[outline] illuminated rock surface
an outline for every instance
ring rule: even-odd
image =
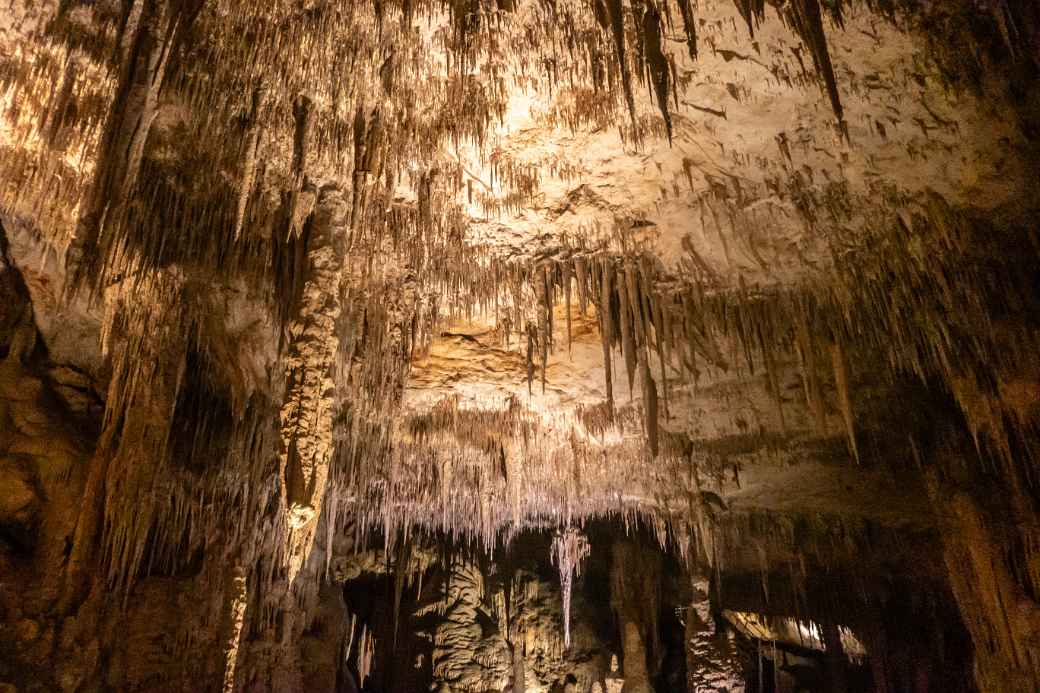
[[[0,691],[524,691],[1040,691],[1040,278],[1039,274],[1040,9],[1030,0],[478,0],[365,2],[350,0],[9,0],[0,11]]]

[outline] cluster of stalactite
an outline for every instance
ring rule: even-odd
[[[301,350],[287,360],[288,368],[316,369],[319,381],[335,370],[339,386],[326,393],[319,382],[294,397],[294,375],[287,378],[284,401],[277,398],[283,390],[250,372],[230,334],[196,318],[221,310],[201,288],[175,273],[165,273],[138,285],[110,290],[106,341],[113,363],[103,430],[90,466],[65,581],[64,608],[73,609],[84,599],[98,570],[110,587],[125,595],[142,576],[177,574],[204,554],[209,565],[229,565],[236,571],[220,589],[244,582],[263,593],[284,594],[284,590],[269,590],[271,583],[292,578],[303,567],[316,531],[344,532],[354,513],[340,492],[372,452],[387,448],[388,417],[400,395],[410,342],[414,337],[415,295],[396,277],[374,287],[364,283],[343,290],[337,323],[320,337],[341,340],[332,354],[334,363],[311,359]],[[300,445],[300,425],[278,428],[278,408],[293,423],[310,416],[326,416],[326,424],[307,426],[308,446]],[[275,616],[281,603],[265,603],[260,623]],[[152,291],[172,297],[168,303],[154,303]],[[366,296],[378,290],[385,300],[373,305]],[[300,587],[305,591],[316,589],[317,580]],[[309,401],[315,390],[325,401]],[[331,489],[326,503],[317,495]],[[324,509],[324,526],[316,515]],[[279,466],[279,448],[286,456]],[[306,511],[301,523],[293,518]],[[283,508],[273,517],[271,507]]]
[[[669,101],[677,101],[682,87],[673,55],[664,49],[661,38],[681,24],[691,56],[696,56],[696,11],[689,2],[612,2],[452,6],[446,18],[437,6],[412,3],[301,8],[290,2],[269,3],[141,0],[114,11],[92,3],[63,3],[30,50],[17,50],[0,64],[0,81],[18,140],[3,143],[0,160],[4,173],[3,205],[34,217],[58,245],[71,244],[83,267],[92,284],[120,274],[111,257],[134,235],[145,236],[155,252],[168,258],[188,237],[211,246],[207,258],[232,274],[258,242],[264,219],[276,213],[284,190],[297,202],[304,177],[345,175],[359,182],[382,178],[388,190],[403,182],[418,190],[425,168],[453,168],[441,145],[474,144],[483,162],[496,159],[486,132],[503,117],[511,89],[520,88],[569,97],[544,117],[571,126],[607,118],[624,125],[618,101],[624,103],[631,139],[672,134]],[[842,114],[838,85],[829,56],[824,18],[840,30],[844,3],[799,0],[778,6],[776,14],[793,28],[807,46],[839,120]],[[1013,56],[1036,56],[1036,10],[1026,3],[992,0],[986,8]],[[507,209],[537,193],[528,176],[506,172],[500,179]],[[632,75],[652,91],[661,113],[656,126],[634,111]],[[874,0],[871,8],[927,27],[947,18]],[[763,0],[735,0],[751,31],[768,17]],[[149,230],[141,229],[140,205],[166,208],[170,216]],[[452,176],[455,192],[471,191],[477,176]],[[419,28],[424,22],[438,28],[429,36]],[[402,87],[421,79],[424,89]],[[200,235],[199,226],[222,229]]]
[[[1020,367],[1033,362],[1038,335],[1022,317],[1036,308],[1029,267],[997,268],[1001,260],[987,250],[988,223],[949,206],[940,197],[930,194],[906,200],[852,235],[818,219],[809,219],[826,239],[834,263],[822,275],[783,285],[729,286],[689,249],[683,275],[672,274],[647,254],[610,248],[552,248],[546,258],[479,265],[465,292],[485,315],[494,315],[501,341],[514,345],[524,359],[529,390],[546,385],[550,352],[564,349],[578,314],[597,323],[603,346],[606,402],[576,408],[573,421],[547,426],[540,414],[514,398],[475,402],[451,398],[407,419],[377,484],[356,491],[373,499],[374,524],[415,524],[493,541],[496,530],[524,521],[559,522],[600,513],[636,516],[652,507],[686,526],[703,526],[702,490],[727,471],[726,458],[710,455],[686,435],[667,429],[668,404],[702,379],[727,372],[764,383],[776,406],[777,435],[842,436],[851,459],[860,460],[856,383],[865,379],[893,383],[908,377],[939,386],[958,402],[977,444],[991,450],[1012,475],[1033,484],[1031,454],[1017,454],[1031,431],[1029,382]],[[802,381],[801,403],[780,391],[781,373],[794,366]],[[1030,248],[1028,229],[1003,229],[1023,248]],[[831,192],[834,214],[852,204],[840,190]],[[807,411],[809,430],[795,429],[805,417]],[[683,484],[659,484],[662,479],[683,479]],[[669,497],[660,495],[662,487],[678,491]]]
[[[130,8],[141,16],[108,16],[98,9],[89,39],[72,39],[69,17],[57,16],[35,61],[16,55],[4,72],[11,102],[39,103],[44,117],[25,123],[21,147],[10,147],[7,206],[46,220],[45,205],[81,211],[77,229],[67,224],[52,239],[71,241],[77,276],[97,289],[148,268],[191,261],[229,276],[262,273],[299,248],[298,237],[314,194],[303,182],[345,169],[351,182],[350,254],[355,234],[390,232],[401,243],[401,227],[411,228],[412,258],[428,257],[432,274],[445,278],[459,254],[431,249],[427,229],[438,213],[449,237],[465,226],[447,200],[464,189],[470,194],[474,178],[449,161],[444,168],[453,174],[438,177],[436,165],[415,173],[415,161],[438,160],[438,142],[478,141],[503,105],[505,86],[493,91],[499,100],[473,115],[463,83],[490,93],[474,74],[459,72],[437,90],[408,91],[393,87],[404,79],[429,72],[432,59],[416,37],[413,17],[426,11],[406,3],[400,9],[400,27],[383,15],[399,8],[360,8],[348,20],[325,6],[300,13],[289,4],[261,8],[235,4],[143,2]],[[590,21],[561,22],[555,13],[581,17],[580,8],[453,8],[453,41],[444,37],[447,56],[460,70],[480,57],[487,72],[534,87],[544,86],[540,77],[526,74],[527,51],[551,52],[553,69],[570,64],[569,82],[576,88],[585,82],[588,60],[575,53],[601,51],[607,34],[621,69],[615,80],[627,85],[629,72],[648,76],[662,103],[668,77],[654,39],[663,17],[671,23],[670,8],[596,4]],[[783,10],[807,43],[839,109],[820,21],[821,9],[815,1],[789,3]],[[59,128],[69,129],[81,162],[95,162],[91,186],[74,184],[86,164],[59,175],[44,162],[55,146],[26,145]],[[605,339],[622,345],[630,382],[637,363],[641,384],[651,382],[639,358],[642,324],[619,315],[604,325]],[[538,179],[529,166],[506,166],[492,153],[487,157],[508,195],[496,203],[514,207],[537,193]],[[390,215],[381,204],[370,205],[382,219],[357,219],[369,197],[391,198],[397,184],[411,178],[416,206]],[[1014,3],[993,3],[1009,42],[1033,36],[1031,14]],[[765,16],[763,2],[737,2],[751,32]],[[448,278],[430,281],[432,290],[450,299],[459,299]],[[693,53],[695,41],[691,7],[678,8]],[[229,162],[227,167],[191,167],[203,159]],[[839,26],[843,3],[831,3],[828,11]],[[106,112],[101,95],[106,87],[117,95]],[[539,30],[518,35],[511,29],[533,23]],[[352,78],[348,85],[336,76],[349,64]],[[632,306],[620,300],[612,304],[638,318]],[[34,150],[41,159],[30,164],[19,159]],[[433,111],[431,122],[406,116]],[[648,408],[654,406],[653,388],[645,387]],[[283,83],[269,84],[271,72],[282,75]],[[58,187],[39,177],[49,175],[62,180]],[[425,281],[431,273],[424,266],[416,271]],[[62,85],[45,94],[44,83]]]
[[[743,617],[732,612],[757,612],[759,622],[774,628],[791,619],[819,623],[820,631],[807,630],[793,640],[804,647],[821,638],[830,654],[858,659],[866,653],[866,664],[871,668],[875,686],[896,689],[924,676],[923,670],[930,669],[929,678],[945,690],[975,690],[970,669],[978,664],[963,666],[964,648],[970,647],[939,556],[944,551],[940,537],[931,526],[897,532],[866,521],[849,521],[836,517],[806,515],[798,519],[772,512],[732,513],[717,525],[711,581],[712,602],[740,631],[747,632]],[[1027,658],[1017,661],[1015,675],[1001,681],[997,670],[1017,660],[992,656],[1004,646],[992,641],[976,656],[984,668],[994,667],[982,676],[975,672],[977,686],[997,690],[1030,690]],[[893,561],[917,562],[918,566],[911,574],[892,570]],[[921,639],[917,634],[923,626],[943,636]],[[995,616],[985,627],[1000,630],[1000,616]],[[914,653],[902,661],[897,652]],[[974,573],[958,563],[961,574]],[[920,665],[923,660],[933,662],[927,668]],[[975,642],[987,641],[973,634]]]
[[[443,534],[457,541],[473,541],[490,552],[503,535],[511,536],[529,527],[554,527],[601,517],[615,517],[627,527],[642,524],[652,527],[661,546],[670,546],[682,556],[711,556],[713,517],[719,502],[712,490],[727,484],[735,475],[736,460],[699,445],[688,434],[662,431],[657,457],[650,456],[642,426],[641,410],[631,405],[609,410],[604,404],[578,408],[571,422],[556,417],[550,427],[541,414],[522,405],[515,399],[476,406],[451,398],[438,402],[430,411],[405,417],[393,431],[373,427],[365,463],[353,466],[351,476],[329,490],[335,512],[344,512],[343,521],[356,512],[358,532],[381,531],[387,544],[394,546],[401,536]]]
[[[719,276],[689,245],[679,273],[672,273],[647,252],[618,250],[609,243],[594,249],[555,247],[539,258],[485,271],[482,288],[503,295],[495,314],[508,342],[511,334],[527,342],[528,382],[545,381],[549,354],[571,338],[571,315],[595,313],[603,343],[608,417],[616,405],[617,382],[624,377],[630,393],[640,392],[643,425],[651,455],[659,448],[659,416],[667,412],[670,381],[695,382],[707,372],[735,370],[750,375],[764,371],[783,420],[783,403],[777,388],[777,363],[792,361],[800,363],[807,409],[815,414],[820,433],[826,433],[822,382],[833,382],[851,455],[857,457],[849,351],[878,354],[892,378],[910,375],[939,381],[958,399],[976,436],[987,438],[1005,452],[1029,422],[1015,395],[1022,364],[1032,363],[1038,335],[1022,317],[1034,309],[1030,268],[1015,266],[1000,271],[984,239],[993,231],[989,222],[949,206],[939,195],[931,193],[905,199],[851,234],[804,207],[805,220],[821,235],[834,262],[824,272],[783,284],[748,285],[739,277],[735,287]],[[839,186],[828,191],[831,212],[839,223],[855,201]],[[1028,228],[1007,228],[1012,243],[1033,254]],[[613,352],[620,352],[623,373],[613,372]],[[564,304],[566,324],[556,325],[558,305]]]
[[[319,532],[359,528],[439,528],[492,543],[502,527],[567,521],[593,515],[651,516],[660,535],[685,538],[703,520],[698,468],[688,440],[663,430],[672,386],[713,369],[764,370],[782,412],[776,364],[793,353],[802,370],[806,404],[825,434],[823,381],[833,382],[850,455],[859,458],[850,352],[880,353],[894,372],[938,380],[955,394],[979,440],[995,447],[1017,476],[1032,477],[1031,461],[1010,453],[1029,421],[1014,394],[1027,383],[1010,380],[1039,354],[1036,333],[998,316],[1036,310],[1031,273],[980,251],[986,226],[951,209],[936,195],[908,201],[859,238],[829,237],[834,265],[820,278],[784,288],[725,284],[691,250],[685,276],[672,276],[647,255],[618,245],[561,247],[516,262],[467,246],[463,200],[474,197],[487,213],[514,211],[537,195],[541,173],[489,150],[489,134],[515,88],[570,93],[574,99],[544,118],[576,128],[601,119],[626,127],[626,142],[673,134],[669,108],[681,88],[664,40],[678,16],[691,58],[697,52],[695,4],[639,2],[452,4],[447,14],[435,3],[367,4],[178,0],[141,0],[119,4],[65,2],[28,51],[20,50],[0,62],[0,91],[17,139],[0,144],[0,204],[13,214],[31,217],[49,242],[68,250],[70,287],[104,303],[111,368],[103,427],[91,464],[68,567],[66,609],[84,598],[95,560],[107,585],[125,592],[140,575],[170,570],[200,553],[235,567],[227,591],[294,579]],[[502,333],[524,345],[529,387],[546,382],[548,358],[561,331],[554,308],[565,303],[568,339],[572,308],[596,317],[604,351],[606,400],[564,433],[516,403],[471,410],[452,402],[401,423],[405,437],[393,444],[393,424],[411,355],[429,341],[438,318],[473,311],[494,312]],[[839,26],[844,3],[791,0],[781,13],[806,44],[840,122],[842,101],[827,46],[825,16]],[[257,368],[245,368],[240,338],[216,323],[218,290],[239,294],[268,323],[256,330]],[[993,0],[985,5],[1013,53],[1036,56],[1037,12],[1024,2]],[[447,149],[472,144],[495,173],[486,191]],[[635,112],[632,75],[654,93],[660,119]],[[763,2],[737,2],[752,32],[765,15]],[[640,399],[626,407],[618,402],[622,379]],[[552,174],[566,178],[576,173],[565,161]],[[227,538],[222,555],[212,553],[213,537]]]
[[[125,5],[122,16],[64,3],[34,55],[15,55],[4,69],[6,93],[26,113],[20,142],[4,151],[12,172],[4,201],[13,213],[30,213],[48,241],[69,246],[70,290],[85,290],[106,305],[112,369],[103,435],[92,468],[71,561],[70,600],[82,590],[81,575],[99,539],[110,584],[126,586],[150,566],[173,569],[178,557],[193,556],[216,526],[241,513],[252,521],[232,532],[240,543],[261,529],[265,494],[280,486],[287,514],[295,510],[312,535],[332,453],[332,418],[340,407],[336,395],[366,393],[351,413],[360,423],[341,427],[348,459],[358,458],[368,400],[379,404],[384,417],[392,407],[409,351],[437,308],[416,297],[444,280],[460,250],[460,213],[444,204],[452,192],[431,181],[432,173],[416,174],[417,201],[395,200],[396,179],[421,149],[435,146],[419,137],[390,137],[379,102],[360,83],[371,78],[389,99],[393,75],[374,75],[381,65],[366,52],[380,50],[373,23],[333,24],[331,15],[293,17],[293,7],[228,7],[149,0]],[[228,292],[249,296],[256,315],[271,321],[258,329],[261,355],[244,358],[214,317],[224,312],[206,293],[223,285]],[[281,474],[247,460],[271,449],[266,424],[272,407],[282,409]],[[285,356],[285,384],[242,369],[240,362],[273,360],[272,340]],[[326,86],[339,90],[346,57],[356,62],[357,84],[336,95],[321,92]],[[371,302],[373,293],[396,283],[404,306]],[[75,223],[49,218],[40,205],[79,213]],[[93,13],[90,36],[78,36],[82,26],[65,12]],[[233,443],[208,449],[207,438],[230,428]],[[246,74],[261,65],[292,83],[267,85],[269,74]],[[348,170],[348,186],[325,182],[332,168]],[[315,29],[332,31],[322,48],[311,43]],[[59,79],[61,91],[46,96],[44,82]],[[170,439],[195,441],[171,452]],[[416,48],[412,70],[427,65]],[[365,375],[349,376],[354,358]],[[397,348],[382,343],[395,331]],[[49,169],[52,155],[65,169]],[[62,136],[42,139],[49,128]],[[239,501],[219,505],[225,494]]]
[[[1010,449],[982,445],[957,427],[939,425],[939,429],[915,444],[915,457],[928,467],[926,486],[941,532],[944,563],[949,575],[951,589],[959,605],[963,621],[975,643],[986,643],[977,649],[974,678],[981,689],[1026,691],[1035,688],[1040,672],[1040,660],[1020,644],[1033,640],[1040,631],[1040,609],[1036,597],[1040,588],[1040,517],[1036,509],[1035,435],[1010,441]]]

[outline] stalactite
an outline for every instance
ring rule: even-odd
[[[844,347],[839,336],[831,345],[831,353],[835,382],[845,427],[849,451],[856,463],[860,464],[860,457],[856,439],[855,427],[848,376],[848,365]]]
[[[570,648],[570,611],[572,587],[575,575],[580,576],[581,562],[591,553],[591,547],[586,537],[575,528],[570,527],[555,534],[551,547],[551,560],[559,568],[563,605],[564,627],[564,648]]]
[[[240,185],[238,204],[235,215],[234,230],[235,239],[239,237],[244,223],[249,199],[253,191],[256,175],[258,150],[260,142],[259,112],[262,107],[262,92],[259,88],[253,91],[253,98],[250,111],[247,117],[246,133],[243,142],[243,173]]]
[[[528,323],[527,330],[526,370],[528,390],[528,394],[532,394],[532,388],[535,368],[534,363],[534,352],[536,341],[536,331],[533,324]]]
[[[541,378],[542,392],[545,393],[548,364],[548,359],[551,347],[553,328],[552,312],[554,303],[550,283],[548,266],[542,263],[538,276],[539,283],[538,292],[542,299],[542,304],[539,311],[539,338],[541,346]]]
[[[803,302],[799,302],[799,306],[796,312],[796,342],[795,342],[801,366],[804,391],[807,405],[813,414],[816,432],[821,435],[826,434],[827,430],[824,403],[816,363],[816,351],[808,323],[807,308]]]
[[[405,579],[408,574],[408,566],[411,559],[412,545],[410,540],[406,537],[400,541],[398,554],[394,569],[393,627],[393,644],[396,652],[400,619],[401,600],[404,588]]]
[[[619,312],[619,329],[621,337],[622,351],[627,373],[630,398],[634,396],[634,382],[637,358],[636,354],[635,317],[630,313],[632,304],[629,299],[627,277],[619,276],[618,286]],[[628,275],[628,268],[624,267],[624,274]]]
[[[101,242],[106,226],[118,224],[136,184],[147,139],[157,113],[158,92],[163,81],[175,34],[182,19],[178,5],[159,0],[144,0],[129,52],[125,59],[100,148],[100,154],[90,196],[77,228],[68,256],[75,289],[91,282],[94,292],[102,278],[100,271],[106,250],[111,247],[110,241]]]
[[[601,284],[598,309],[601,323],[601,336],[603,345],[606,397],[609,414],[614,412],[614,402],[611,370],[611,344],[613,340],[612,311],[610,304],[610,298],[612,294],[612,267],[610,261],[600,261],[599,266],[601,277]]]
[[[769,392],[776,404],[781,433],[786,433],[787,429],[783,404],[783,394],[780,386],[778,369],[774,352],[774,340],[766,337],[761,324],[756,322],[755,326],[758,343],[762,355],[769,387]]]
[[[65,613],[76,608],[85,594],[90,569],[97,568],[110,588],[126,595],[145,564],[148,539],[153,532],[165,539],[168,532],[181,537],[181,527],[170,526],[177,518],[162,515],[163,506],[152,490],[166,474],[170,426],[185,366],[184,354],[188,336],[185,315],[188,305],[183,278],[172,274],[141,281],[141,285],[113,291],[113,315],[107,329],[123,334],[119,342],[110,344],[113,351],[113,375],[110,381],[103,432],[88,472],[84,499],[74,532],[61,607]],[[140,300],[140,295],[161,296],[159,303]]]
[[[662,50],[661,19],[659,11],[652,2],[648,2],[642,21],[642,31],[644,38],[647,65],[650,75],[659,109],[665,122],[665,126],[669,142],[672,140],[673,130],[672,120],[669,111],[668,97],[670,72],[667,60]]]
[[[754,38],[754,32],[757,25],[764,21],[765,11],[765,0],[733,0],[742,17],[748,25],[749,34]]]
[[[691,0],[677,0],[680,11],[684,29],[687,39],[687,47],[690,59],[696,61],[698,57],[698,42],[696,22],[691,3]]]
[[[642,373],[642,386],[644,402],[644,408],[646,423],[647,438],[651,456],[657,458],[659,451],[659,427],[658,396],[655,384],[651,375],[646,356],[641,355],[640,362],[640,369]]]
[[[580,315],[585,316],[588,306],[588,300],[589,278],[585,258],[579,254],[573,257],[574,271],[575,280],[576,278]]]
[[[837,80],[828,47],[819,0],[792,0],[787,9],[787,17],[809,50],[817,71],[823,79],[830,101],[840,129],[846,138],[848,137],[843,108],[837,84]]]
[[[287,233],[299,236],[302,229],[303,218],[309,214],[310,210],[300,214],[300,197],[303,190],[305,178],[307,171],[309,142],[314,120],[314,108],[312,99],[304,94],[299,94],[293,104],[294,131],[293,142],[292,179],[287,216],[288,224]]]
[[[625,101],[627,105],[630,118],[633,126],[636,122],[636,118],[634,97],[632,92],[631,79],[625,45],[624,9],[620,0],[604,0],[610,25],[611,34],[613,39],[615,54],[620,72]]]
[[[339,287],[342,280],[343,258],[337,237],[347,227],[347,208],[341,192],[335,189],[322,190],[313,219],[308,222],[313,228],[307,258],[307,272],[296,313],[289,329],[291,339],[286,360],[287,391],[281,414],[280,474],[284,482],[284,500],[289,537],[288,551],[290,556],[289,581],[293,580],[303,565],[314,539],[319,513],[326,489],[332,452],[332,373],[339,344],[333,327],[340,316]]]
[[[648,341],[645,308],[645,296],[643,295],[639,273],[639,268],[635,261],[627,260],[623,264],[623,282],[619,279],[619,293],[622,282],[626,291],[629,321],[631,326],[633,349],[645,350]]]
[[[654,329],[654,345],[658,359],[663,399],[663,411],[666,419],[670,417],[668,405],[668,385],[666,369],[667,365],[670,360],[670,344],[673,337],[667,327],[667,313],[661,305],[657,297],[653,296],[650,283],[651,271],[647,264],[643,264],[641,274],[643,282],[642,291],[647,300],[647,308],[650,313],[649,319]]]
[[[571,263],[567,262],[562,264],[562,280],[564,285],[566,320],[566,327],[568,347],[568,353],[572,353],[572,317],[571,298],[572,288]]]

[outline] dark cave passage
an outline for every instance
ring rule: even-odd
[[[808,564],[804,577],[785,571],[722,570],[709,575],[677,556],[674,546],[661,547],[647,527],[597,519],[581,529],[591,548],[573,581],[570,611],[571,646],[563,646],[564,619],[560,573],[552,558],[553,531],[528,529],[488,550],[459,547],[440,534],[386,552],[380,544],[349,559],[340,592],[324,594],[322,599],[343,599],[346,622],[333,629],[310,629],[308,638],[340,638],[321,647],[338,649],[335,691],[373,693],[461,690],[562,692],[631,690],[778,693],[971,691],[971,640],[943,584],[861,572],[834,556],[828,564]]]

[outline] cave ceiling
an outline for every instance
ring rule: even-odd
[[[950,690],[1037,691],[1040,575],[1040,315],[1038,149],[1040,126],[1040,4],[1023,0],[0,0],[0,624],[0,690],[43,690],[338,690],[373,673],[389,691],[426,677],[456,691],[525,690],[524,661],[607,671],[608,649],[618,643],[631,690],[654,669],[661,614],[682,649],[707,653],[724,619],[761,684],[764,644],[789,649],[809,636],[811,660],[847,650],[877,679]],[[591,616],[612,634],[586,653]]]
[[[1011,330],[1000,350],[986,335],[970,340],[971,359],[960,360],[959,319],[977,326],[981,307],[940,281],[949,271],[940,250],[960,262],[980,216],[1021,224],[1036,184],[1032,149],[1006,84],[986,74],[996,52],[1031,60],[1036,16],[1009,4],[802,0],[390,2],[160,0],[12,3],[0,21],[0,192],[10,237],[51,356],[92,376],[106,408],[105,421],[139,404],[134,388],[151,381],[155,398],[175,398],[184,372],[161,365],[199,351],[237,422],[258,415],[257,397],[277,411],[289,527],[307,528],[328,497],[377,525],[441,527],[485,537],[529,523],[563,524],[609,513],[687,524],[697,492],[722,507],[846,514],[894,524],[930,522],[912,500],[921,490],[877,474],[859,428],[870,398],[895,372],[937,379],[958,392],[981,430],[991,418],[970,386],[1028,352],[1032,342]],[[306,496],[292,500],[296,465]]]

